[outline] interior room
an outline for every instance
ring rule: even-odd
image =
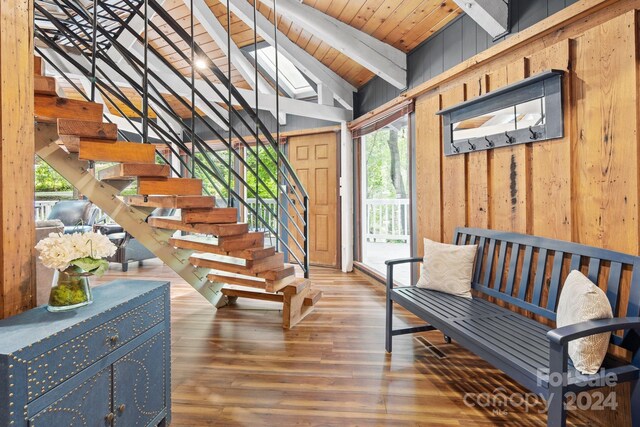
[[[640,60],[639,0],[2,0],[0,16],[0,427],[211,426],[640,426],[640,270]]]

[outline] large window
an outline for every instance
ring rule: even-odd
[[[404,115],[399,119],[360,138],[360,186],[359,233],[360,261],[366,266],[382,274],[386,272],[384,261],[394,258],[409,257],[411,252],[410,179],[408,116]],[[404,284],[410,284],[411,278],[410,264],[406,264],[394,269],[395,280]]]

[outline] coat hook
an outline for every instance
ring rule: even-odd
[[[529,131],[531,134],[530,138],[531,140],[535,140],[539,138],[539,133],[533,130],[531,126],[528,127]]]
[[[490,141],[486,135],[484,138],[487,143],[487,147],[493,147],[494,145],[494,144],[491,140]]]
[[[470,140],[468,140],[466,141],[472,151],[476,149],[475,145],[470,142]]]
[[[511,144],[515,142],[515,138],[513,136],[509,135],[507,131],[504,132],[506,133],[504,133],[507,138],[506,144]]]
[[[453,141],[450,143],[453,148],[453,149],[455,153],[459,153],[459,148],[457,147],[456,146],[454,142]]]

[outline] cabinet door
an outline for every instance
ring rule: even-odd
[[[170,391],[165,388],[165,377],[167,373],[165,363],[165,353],[169,344],[166,340],[164,332],[156,335],[113,364],[113,388],[115,420],[113,425],[122,427],[146,426],[165,408],[166,396]]]
[[[57,426],[80,427],[106,427],[111,425],[107,418],[111,411],[111,367],[103,369],[53,404],[39,412],[29,420],[29,427],[48,427]]]

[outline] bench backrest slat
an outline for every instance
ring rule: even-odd
[[[506,284],[505,293],[512,296],[515,281],[519,256],[520,246],[518,243],[514,243],[511,248],[511,253],[508,271],[507,283]]]
[[[580,270],[580,263],[581,265],[582,258],[580,255],[574,254],[571,257],[571,262],[570,269],[571,271],[576,270]]]
[[[496,241],[495,239],[491,239],[489,243],[489,249],[486,258],[486,268],[484,274],[484,286],[489,287],[493,265],[495,253],[495,249]]]
[[[604,249],[574,243],[527,235],[482,229],[461,228],[456,230],[454,244],[478,244],[478,252],[473,277],[473,288],[477,291],[551,320],[555,321],[558,300],[566,277],[571,270],[579,270],[605,291],[615,316],[640,316],[640,257]],[[640,343],[629,343],[638,339],[635,335],[627,333],[623,336],[613,334],[612,343],[630,349]]]
[[[587,276],[592,282],[597,283],[599,278],[601,261],[600,259],[594,257],[590,259],[589,264]]]
[[[495,274],[495,279],[493,285],[493,290],[500,290],[504,273],[505,261],[507,250],[508,243],[502,240],[500,243],[498,262]]]
[[[484,237],[480,237],[478,245],[478,249],[475,267],[473,282],[478,283],[480,280],[483,264],[485,248],[486,238]]]
[[[546,307],[548,310],[555,311],[561,283],[561,277],[564,258],[564,252],[560,251],[556,251],[554,254],[552,271],[549,286],[547,303]]]
[[[518,288],[518,299],[525,300],[529,283],[531,272],[531,267],[533,259],[533,246],[526,246],[522,268],[519,287]]]
[[[614,313],[617,312],[618,304],[619,286],[621,281],[622,269],[622,264],[618,262],[615,262],[610,264],[609,278],[607,286],[606,294],[608,298]]]
[[[536,271],[535,276],[535,282],[533,295],[532,302],[534,305],[539,306],[541,302],[541,298],[546,272],[548,250],[544,248],[540,248],[538,255],[538,259]]]

